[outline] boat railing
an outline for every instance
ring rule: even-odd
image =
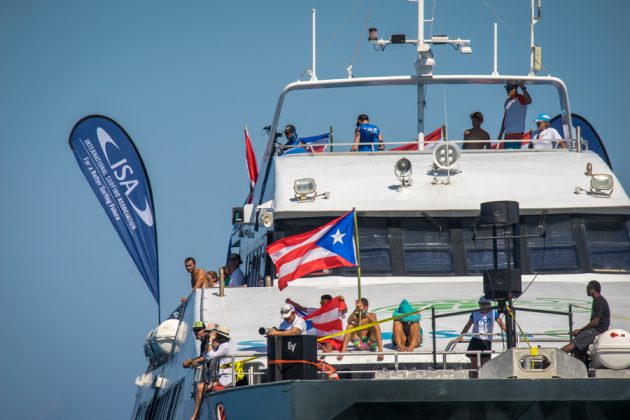
[[[573,151],[577,150],[577,141],[574,139],[562,139],[562,147],[559,142],[552,148],[533,148],[533,142],[529,139],[519,139],[499,140],[495,139],[487,140],[473,140],[453,139],[447,141],[450,143],[455,143],[466,152],[503,152],[507,150],[517,150],[525,152],[558,151]],[[288,156],[305,154],[320,155],[325,155],[331,153],[355,153],[350,150],[355,145],[352,141],[344,142],[313,144],[283,145],[276,145],[276,155]],[[362,147],[368,146],[372,148],[371,152],[380,153],[432,153],[436,145],[443,141],[419,142],[412,140],[410,141],[389,141],[381,143],[365,144],[361,144]],[[475,145],[477,144],[490,144],[489,148],[482,149],[478,148],[466,148],[466,145]],[[509,149],[504,146],[507,144],[516,144],[520,144],[520,148],[515,148]]]

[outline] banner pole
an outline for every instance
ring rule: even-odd
[[[354,222],[354,237],[356,245],[357,269],[357,275],[358,295],[358,299],[361,299],[362,296],[361,291],[361,271],[360,254],[360,250],[358,230],[358,222],[357,217],[356,210],[357,209],[353,208]]]

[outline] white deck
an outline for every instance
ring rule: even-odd
[[[584,194],[574,194],[577,186],[588,190],[590,178],[585,175],[586,163],[593,163],[593,173],[613,173],[602,160],[593,152],[545,151],[489,151],[483,152],[464,152],[454,167],[461,172],[450,176],[451,185],[433,185],[432,157],[431,153],[360,153],[304,154],[275,157],[273,172],[275,213],[282,218],[292,212],[343,212],[355,207],[361,212],[426,212],[443,215],[466,212],[478,213],[480,202],[507,200],[519,201],[521,212],[541,209],[571,211],[591,209],[608,213],[613,209],[621,213],[630,212],[630,201],[619,181],[614,177],[614,192],[610,198],[598,198]],[[330,198],[303,203],[294,200],[293,183],[297,178],[315,178],[318,193],[330,192]],[[411,161],[413,169],[412,185],[399,191],[397,187],[399,183],[394,174],[394,163],[402,157],[406,157]],[[445,171],[441,171],[439,179],[446,180]]]

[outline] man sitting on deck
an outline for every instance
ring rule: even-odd
[[[610,311],[609,306],[606,300],[601,294],[601,284],[594,280],[589,282],[586,288],[586,294],[593,299],[590,320],[584,327],[576,329],[571,333],[573,337],[572,342],[564,346],[562,350],[568,353],[575,353],[575,349],[579,351],[579,354],[573,354],[577,357],[583,360],[588,347],[598,335],[608,330],[610,323]]]
[[[369,301],[365,298],[361,298],[356,300],[356,307],[354,312],[348,317],[348,329],[370,324],[374,324],[366,328],[350,333],[345,333],[343,344],[340,352],[343,353],[347,351],[348,342],[352,339],[355,350],[378,351],[383,352],[382,337],[380,327],[377,323],[377,318],[375,313],[368,312]],[[378,354],[377,360],[382,361],[384,357],[382,354]],[[343,360],[343,355],[338,355],[337,360]]]

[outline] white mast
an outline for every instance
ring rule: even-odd
[[[317,81],[316,66],[316,9],[312,9],[312,65],[310,71],[311,81]]]
[[[542,69],[541,60],[541,48],[535,45],[534,27],[535,25],[541,17],[541,0],[538,0],[537,15],[535,12],[535,4],[536,0],[531,0],[531,9],[530,32],[530,65],[529,76],[533,76]]]

